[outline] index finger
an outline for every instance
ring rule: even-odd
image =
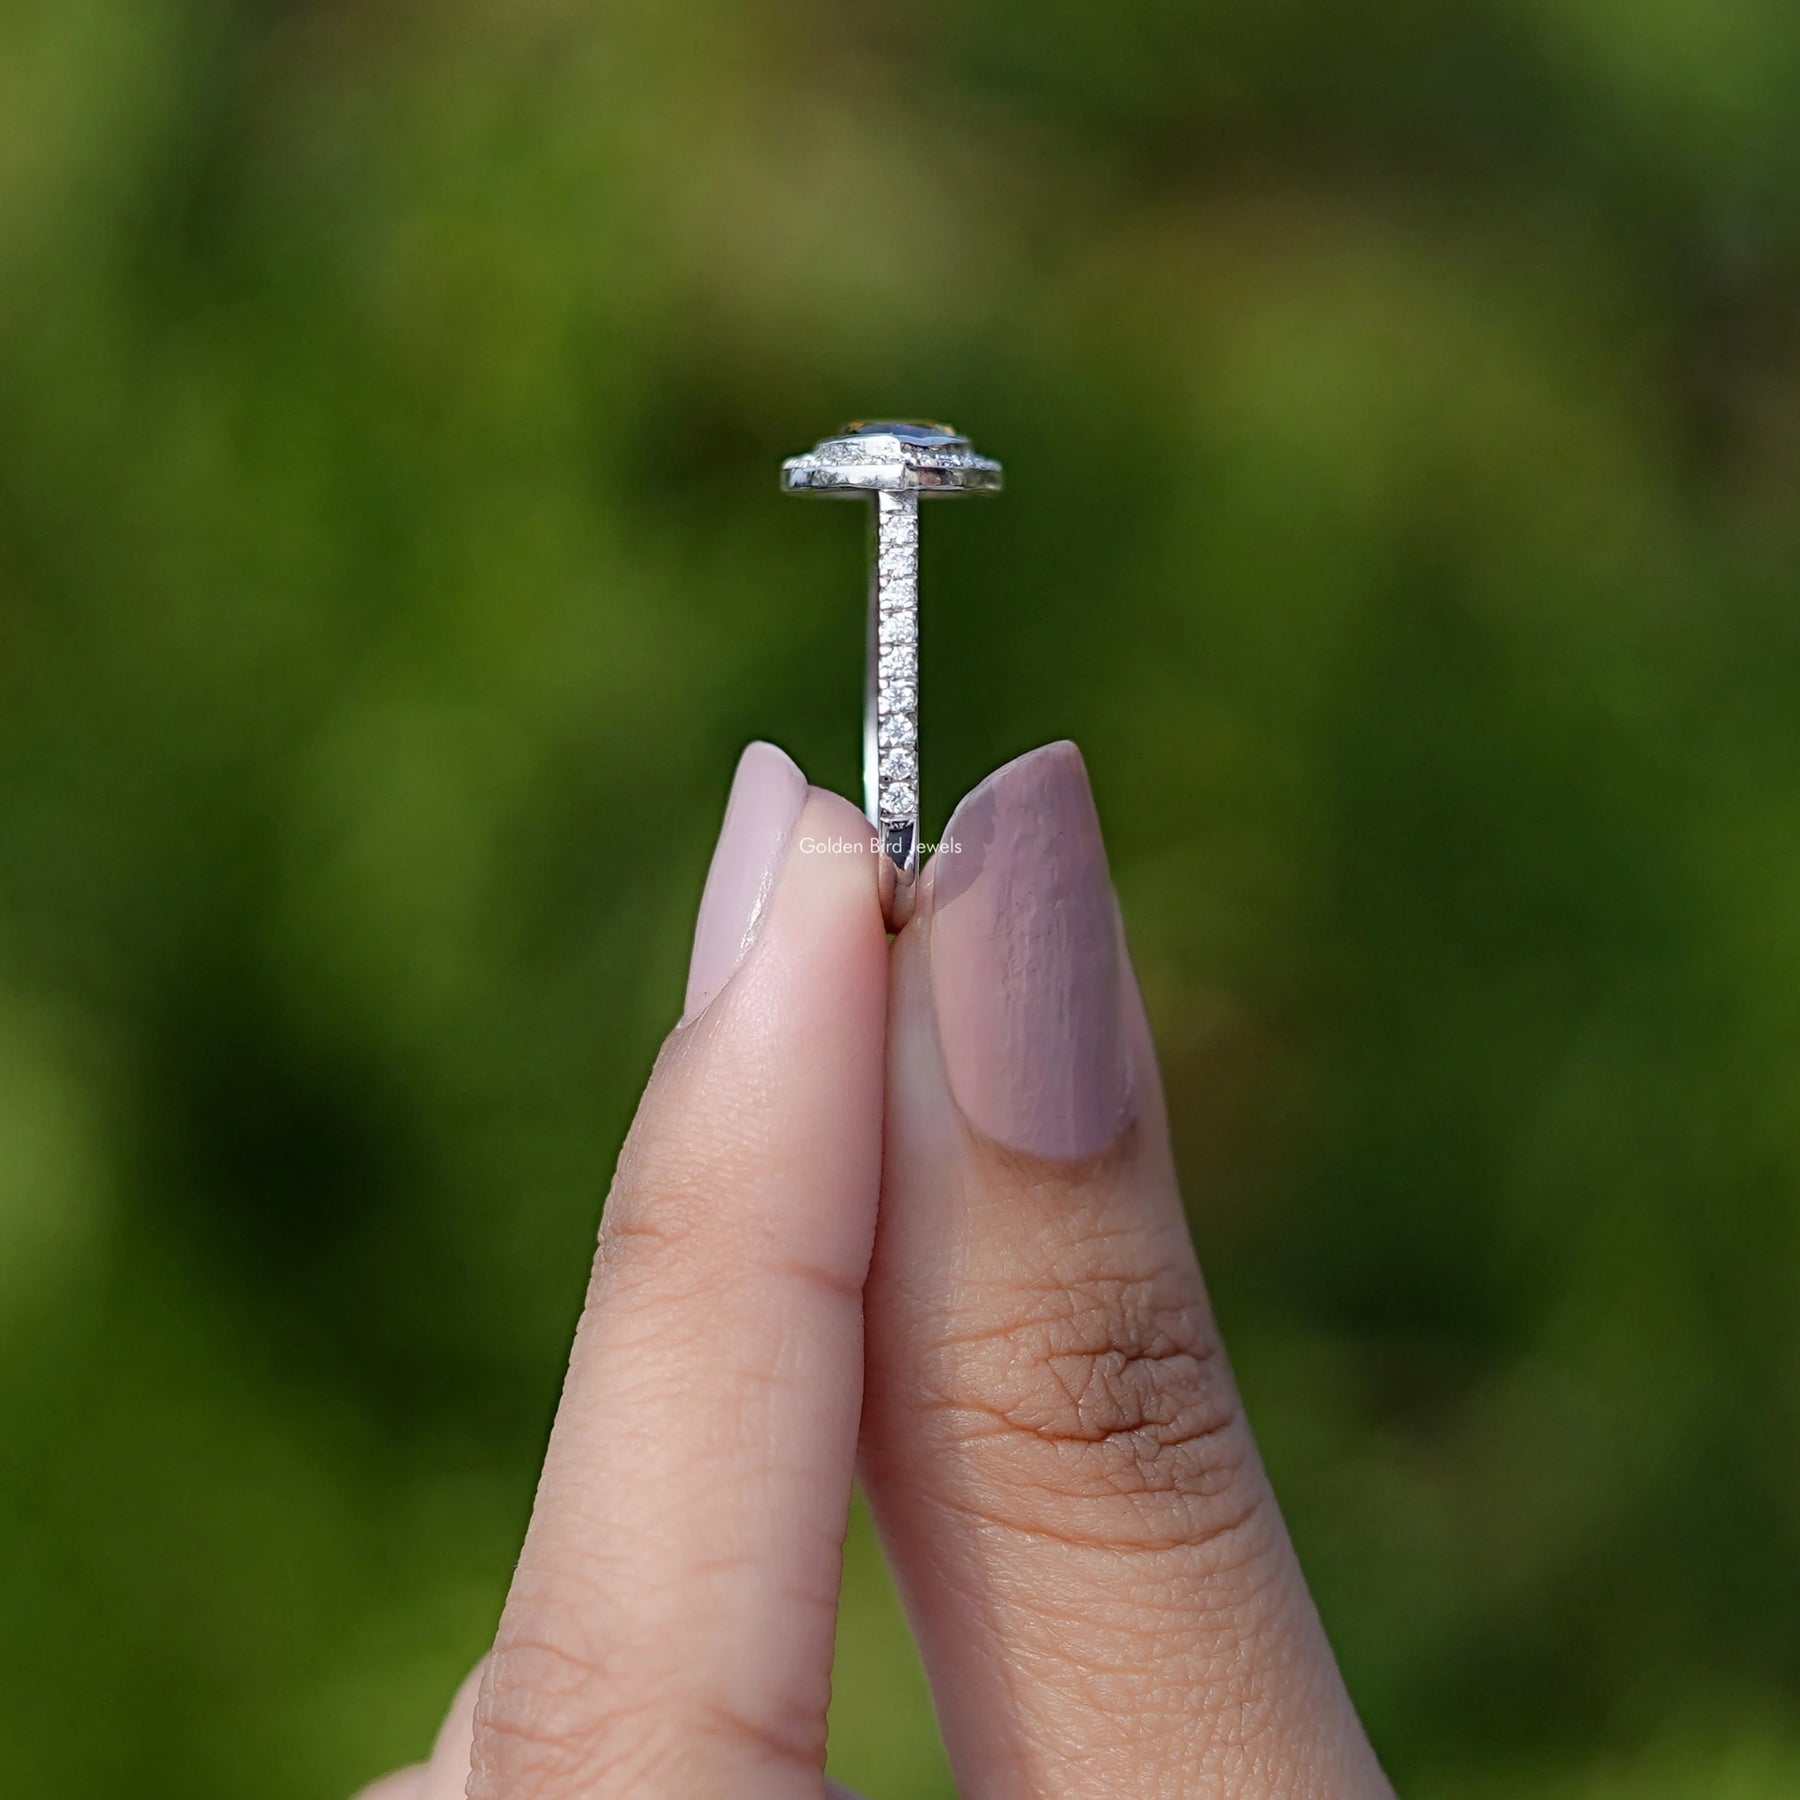
[[[862,1392],[861,1291],[873,1234],[880,1144],[886,945],[865,824],[847,802],[813,789],[778,750],[754,745],[741,764],[701,913],[688,1020],[665,1046],[622,1157],[528,1533],[476,1713],[470,1800],[535,1800],[574,1793],[720,1795],[819,1800],[838,1582]]]

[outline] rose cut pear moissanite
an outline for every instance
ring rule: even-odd
[[[921,846],[918,710],[918,537],[920,496],[996,493],[1002,486],[1001,464],[974,452],[968,440],[944,425],[913,422],[857,423],[782,464],[783,491],[874,498],[864,742],[865,805],[884,852],[881,889],[890,927],[896,930],[911,914]]]

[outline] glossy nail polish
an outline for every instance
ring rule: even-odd
[[[698,913],[686,995],[685,1017],[692,1018],[705,1009],[734,973],[755,939],[808,791],[805,776],[791,759],[772,745],[756,741],[746,749],[738,765]]]

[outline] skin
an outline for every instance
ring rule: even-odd
[[[457,1696],[428,1762],[379,1781],[361,1800],[575,1800],[591,1796],[821,1800],[835,1615],[851,1481],[860,1468],[930,1674],[960,1792],[984,1800],[1228,1797],[1242,1800],[1370,1800],[1390,1795],[1327,1645],[1240,1406],[1179,1201],[1155,1064],[1077,753],[1061,744],[1012,763],[969,797],[948,830],[968,859],[927,869],[915,917],[889,945],[862,817],[763,745],[746,755],[703,911],[687,1015],[664,1046],[621,1159],[529,1529],[494,1647]]]

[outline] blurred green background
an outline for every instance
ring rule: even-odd
[[[932,514],[925,661],[928,831],[991,765],[1065,733],[1087,750],[1166,1064],[1195,1227],[1278,1489],[1375,1743],[1411,1800],[1800,1795],[1800,130],[1800,23],[1789,0],[1289,0],[1277,5],[524,0],[20,0],[0,8],[0,1731],[7,1791],[38,1800],[328,1800],[425,1747],[451,1689],[490,1635],[524,1519],[612,1158],[680,992],[692,912],[735,754],[751,734],[779,740],[823,783],[858,791],[862,539],[851,512],[780,499],[775,464],[850,416],[948,417],[1008,463],[1006,499]],[[848,1572],[833,1768],[880,1800],[949,1795],[922,1683],[864,1522]]]

